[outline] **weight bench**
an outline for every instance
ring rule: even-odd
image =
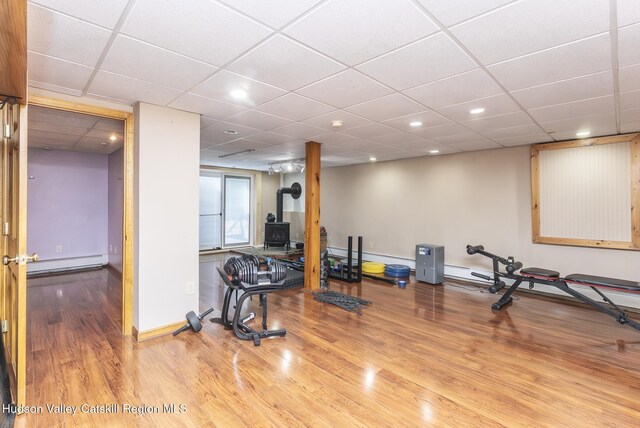
[[[225,271],[217,267],[218,272],[227,287],[223,302],[222,314],[220,318],[210,318],[211,322],[222,324],[227,329],[232,329],[238,338],[245,340],[252,340],[255,346],[259,346],[262,338],[275,337],[284,337],[287,329],[268,330],[267,325],[267,294],[287,288],[284,279],[276,283],[262,284],[254,285],[245,283],[241,281],[231,281]],[[241,310],[246,299],[258,294],[263,315],[262,320],[262,331],[257,331],[248,326],[246,323],[255,318],[255,313],[251,313],[241,316]],[[229,310],[234,292],[236,293],[236,299],[235,310],[232,319],[229,319]],[[244,293],[238,298],[237,296],[241,290]]]
[[[511,294],[524,282],[529,283],[529,289],[533,289],[535,284],[541,284],[553,286],[575,298],[612,317],[620,324],[626,324],[635,329],[640,331],[640,324],[632,319],[606,295],[599,288],[634,293],[640,293],[640,283],[636,282],[618,279],[581,274],[572,274],[562,278],[559,272],[541,268],[523,268],[522,263],[517,261],[512,257],[504,258],[485,251],[482,245],[475,246],[467,245],[467,251],[468,255],[480,254],[493,260],[493,277],[474,272],[470,273],[474,276],[493,282],[489,289],[492,294],[507,286],[500,278],[507,278],[514,281],[498,301],[492,304],[492,309],[499,310],[513,301]],[[587,286],[594,290],[603,300],[606,304],[596,301],[574,289],[569,285],[578,285]],[[506,272],[500,271],[500,264],[505,265]],[[519,270],[519,274],[515,273]]]

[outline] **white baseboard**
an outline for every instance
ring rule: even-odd
[[[60,259],[44,260],[27,264],[27,273],[34,273],[55,272],[82,268],[96,266],[105,266],[108,262],[108,254],[100,255],[81,257]]]
[[[482,280],[471,275],[471,268],[467,267],[445,264],[444,273],[445,277],[465,280],[488,286],[491,282]],[[363,259],[369,261],[378,262],[388,264],[405,264],[415,271],[415,259],[367,252],[363,252]],[[611,298],[618,305],[636,309],[640,309],[640,295],[638,294],[615,291],[604,290],[605,294]],[[534,291],[545,294],[572,297],[562,291],[552,286],[539,284],[535,284]],[[594,291],[589,287],[571,284],[571,287],[596,301],[601,302],[602,298]],[[329,253],[338,256],[347,257],[347,250],[343,248],[328,247]],[[488,276],[492,276],[492,271],[477,269],[473,269],[473,271]],[[527,284],[523,283],[518,290],[528,291]],[[506,285],[510,285],[514,282],[510,280],[505,280]],[[357,257],[357,252],[353,251],[354,261]]]

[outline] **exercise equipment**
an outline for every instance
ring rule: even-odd
[[[342,262],[339,263],[334,262],[334,267],[337,263],[340,265],[339,269],[330,270],[329,274],[329,278],[340,280],[349,283],[361,283],[363,274],[362,267],[362,258],[363,240],[362,236],[358,236],[357,260],[353,261],[353,237],[348,235],[347,246],[347,261],[346,265]]]
[[[201,315],[196,315],[194,311],[189,311],[186,315],[187,323],[183,326],[177,330],[172,333],[174,337],[184,331],[188,330],[190,327],[194,332],[198,332],[202,329],[202,325],[201,320],[204,318],[214,310],[211,308],[206,311],[200,314]]]
[[[227,287],[223,301],[222,314],[220,318],[210,318],[211,322],[222,324],[227,329],[232,329],[238,338],[242,340],[252,340],[255,346],[260,346],[262,338],[275,337],[285,337],[286,329],[269,330],[267,324],[267,316],[268,312],[267,297],[269,293],[288,288],[285,280],[287,273],[286,267],[281,263],[274,261],[268,264],[268,271],[259,271],[255,264],[255,260],[232,257],[227,261],[222,269],[216,268],[223,281]],[[262,331],[257,331],[248,326],[247,322],[255,318],[255,313],[241,314],[242,308],[246,300],[254,295],[258,295],[260,305],[262,309]],[[229,313],[232,306],[232,298],[235,293],[236,299],[233,314],[230,319]]]
[[[406,277],[410,277],[410,267],[405,265],[397,264],[387,264],[384,268],[384,274],[388,276],[399,278]]]
[[[444,246],[425,244],[416,244],[415,259],[415,279],[418,281],[425,282],[433,285],[440,284],[444,281]]]
[[[383,263],[373,262],[365,262],[363,263],[362,264],[362,270],[364,273],[371,274],[380,274],[384,273],[385,269],[385,265]]]
[[[507,286],[501,278],[512,280],[513,282],[499,300],[491,305],[492,309],[500,310],[513,301],[512,294],[523,282],[528,283],[530,289],[533,289],[535,284],[543,284],[555,287],[569,295],[614,318],[618,323],[628,325],[636,330],[640,330],[640,324],[632,319],[608,297],[599,288],[635,293],[640,293],[640,283],[612,278],[594,276],[582,274],[572,274],[563,278],[558,271],[533,267],[523,269],[523,264],[512,257],[505,258],[485,251],[482,245],[471,246],[467,245],[466,250],[469,255],[480,254],[493,260],[493,275],[489,276],[473,272],[472,275],[494,283],[488,290],[494,293]],[[589,287],[603,299],[604,303],[596,301],[574,289],[569,285],[580,285]],[[505,272],[500,271],[500,264],[505,265]]]

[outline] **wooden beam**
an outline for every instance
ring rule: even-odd
[[[320,159],[321,155],[320,144],[309,140],[306,144],[305,183],[305,256],[304,283],[306,289],[312,290],[320,288]]]
[[[25,105],[27,100],[27,65],[26,42],[26,0],[3,0],[0,9],[0,60],[0,98],[11,97],[17,98],[20,104]]]

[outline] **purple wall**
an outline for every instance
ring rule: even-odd
[[[109,264],[121,272],[122,272],[122,249],[123,201],[123,149],[121,148],[108,156],[108,254]]]
[[[108,155],[51,150],[29,149],[28,162],[28,175],[35,178],[28,180],[28,207],[27,236],[29,252],[37,252],[43,260],[62,259],[87,256],[107,255],[108,220]],[[62,252],[55,252],[58,245],[62,245]]]

